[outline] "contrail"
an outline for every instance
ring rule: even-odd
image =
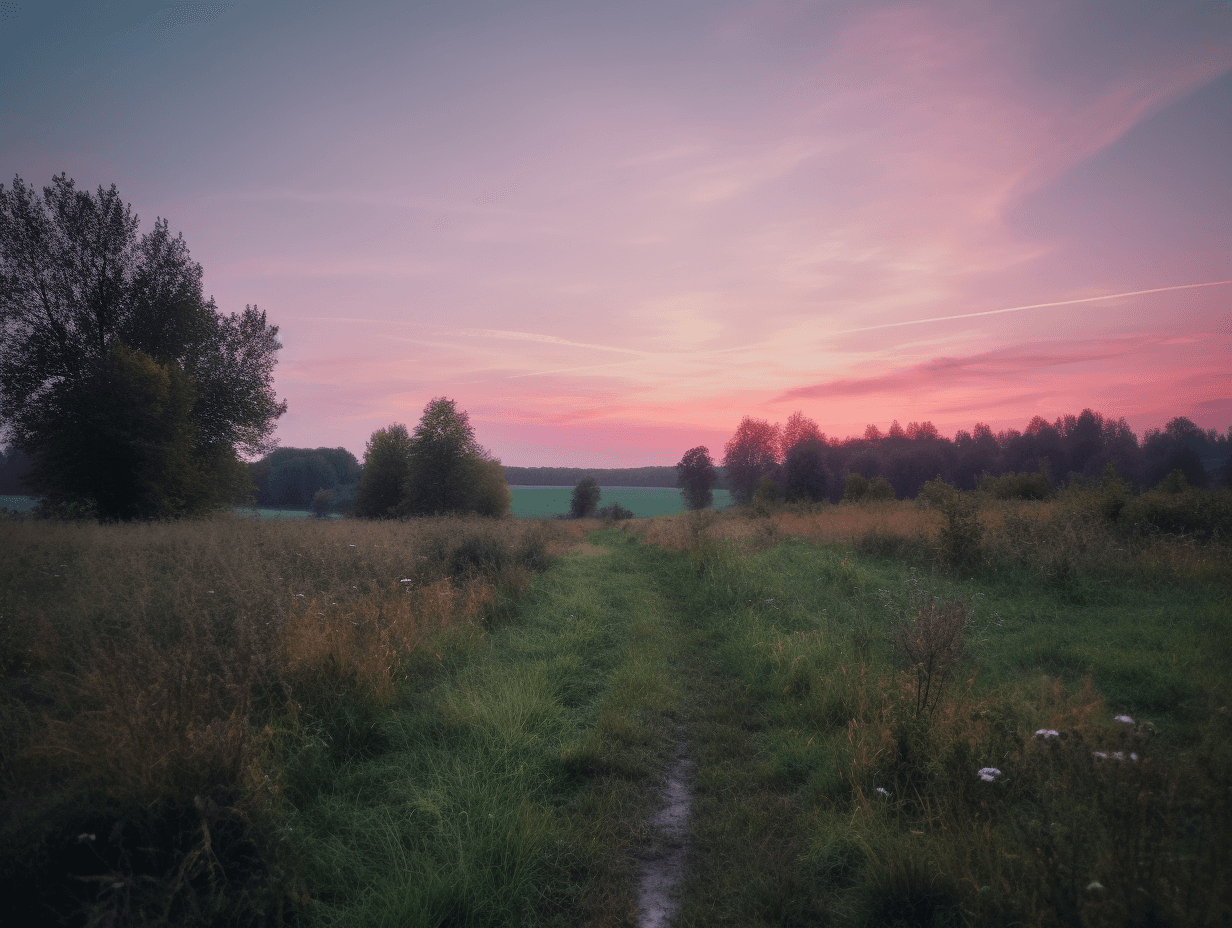
[[[1218,281],[1171,286],[1133,291],[1083,298],[1034,304],[962,314],[886,323],[855,328],[829,333],[831,335],[841,335],[895,327],[1008,313],[1036,308],[1044,308],[1094,302],[1124,297],[1232,284],[1232,280]]]

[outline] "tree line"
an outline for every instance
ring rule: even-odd
[[[915,498],[925,483],[936,478],[968,491],[1005,476],[1035,474],[1043,486],[1099,477],[1109,469],[1138,489],[1154,486],[1171,475],[1193,487],[1232,486],[1232,427],[1225,433],[1201,429],[1186,417],[1174,417],[1162,428],[1149,430],[1139,439],[1123,418],[1112,419],[1088,408],[1076,415],[1064,415],[1051,422],[1037,415],[1021,431],[1012,427],[995,433],[983,422],[951,438],[941,436],[931,422],[911,422],[905,429],[895,420],[886,433],[870,424],[862,436],[838,440],[827,437],[813,420],[798,411],[783,425],[745,416],[724,448],[723,463],[734,501],[742,504],[759,495],[769,498],[841,501],[845,497],[870,493],[888,498]],[[703,447],[689,453],[701,452],[709,460],[708,450]]]

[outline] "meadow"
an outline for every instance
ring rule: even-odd
[[[771,504],[633,520],[427,519],[404,522],[211,520],[192,523],[105,526],[0,521],[2,700],[0,704],[0,921],[17,924],[636,925],[645,873],[664,864],[664,833],[653,825],[666,771],[685,768],[693,801],[674,925],[1218,925],[1232,917],[1232,728],[1228,710],[1232,559],[1223,533],[1160,531],[1168,512],[1219,510],[1216,498],[1138,497],[1114,521],[1095,491],[1035,503],[970,498],[967,510],[907,502],[800,506]]]
[[[660,487],[603,487],[600,505],[620,504],[640,518],[678,514],[686,510],[679,490]],[[573,487],[534,487],[512,486],[511,515],[518,518],[542,519],[569,514]],[[237,517],[260,520],[313,518],[309,510],[238,507],[233,511]],[[28,512],[36,507],[37,499],[27,496],[0,496],[0,508],[20,512]],[[730,491],[716,490],[714,494],[714,507],[719,510],[730,508]]]

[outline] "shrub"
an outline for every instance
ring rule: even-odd
[[[868,488],[868,479],[859,473],[848,473],[845,478],[842,501],[852,503],[861,502]]]
[[[989,493],[995,498],[1006,500],[1014,499],[1033,500],[1042,500],[1051,496],[1052,490],[1045,465],[1038,473],[1007,473],[994,477],[986,473],[982,477],[979,484],[979,490]]]
[[[318,489],[314,494],[312,498],[311,509],[312,513],[315,518],[327,518],[333,503],[334,494],[333,490],[327,489]]]
[[[1159,489],[1149,491],[1128,500],[1120,512],[1120,523],[1128,533],[1143,536],[1162,534],[1185,535],[1203,541],[1214,541],[1232,538],[1232,490],[1204,490],[1191,488],[1178,492]]]
[[[869,479],[858,473],[848,473],[845,479],[842,502],[869,502],[879,500],[892,500],[896,498],[892,485],[884,478],[879,476]]]
[[[633,512],[618,503],[613,503],[607,506],[599,508],[595,513],[596,517],[611,521],[628,519],[633,517]]]
[[[963,638],[968,616],[968,605],[962,600],[937,601],[915,593],[911,598],[915,616],[900,626],[895,635],[895,646],[917,680],[915,708],[916,717],[934,711],[943,696],[952,668],[962,656]]]
[[[978,515],[978,508],[974,498],[952,486],[939,477],[924,484],[918,499],[940,510],[945,520],[938,539],[938,551],[945,563],[954,568],[970,566],[980,555],[983,530]]]

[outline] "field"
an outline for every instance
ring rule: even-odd
[[[764,507],[639,519],[608,528],[598,521],[436,519],[397,523],[219,520],[184,524],[103,526],[0,521],[3,701],[0,705],[0,922],[18,924],[639,925],[656,912],[678,925],[1225,925],[1232,916],[1232,723],[1227,706],[1232,648],[1232,557],[1218,532],[1204,540],[1103,518],[1097,500],[1065,497],[1046,503],[981,503],[962,517],[904,502],[862,506]],[[1130,504],[1142,512],[1186,502],[1162,498]]]
[[[635,517],[649,517],[678,514],[685,510],[679,490],[659,487],[603,487],[600,505],[618,503],[633,512]],[[512,496],[511,515],[520,518],[548,518],[569,513],[573,487],[511,487]],[[240,517],[260,520],[281,519],[303,519],[312,518],[308,510],[289,510],[237,508],[234,513]],[[19,512],[30,511],[36,506],[36,499],[26,496],[0,496],[0,509],[6,508]],[[730,506],[730,492],[725,490],[715,490],[714,503],[716,509],[724,509]]]
[[[618,503],[640,518],[679,514],[685,511],[680,490],[657,487],[603,487],[599,506]],[[573,487],[511,487],[512,494],[511,515],[522,518],[546,518],[569,513]],[[714,493],[714,507],[721,510],[730,507],[730,492],[717,489]]]

